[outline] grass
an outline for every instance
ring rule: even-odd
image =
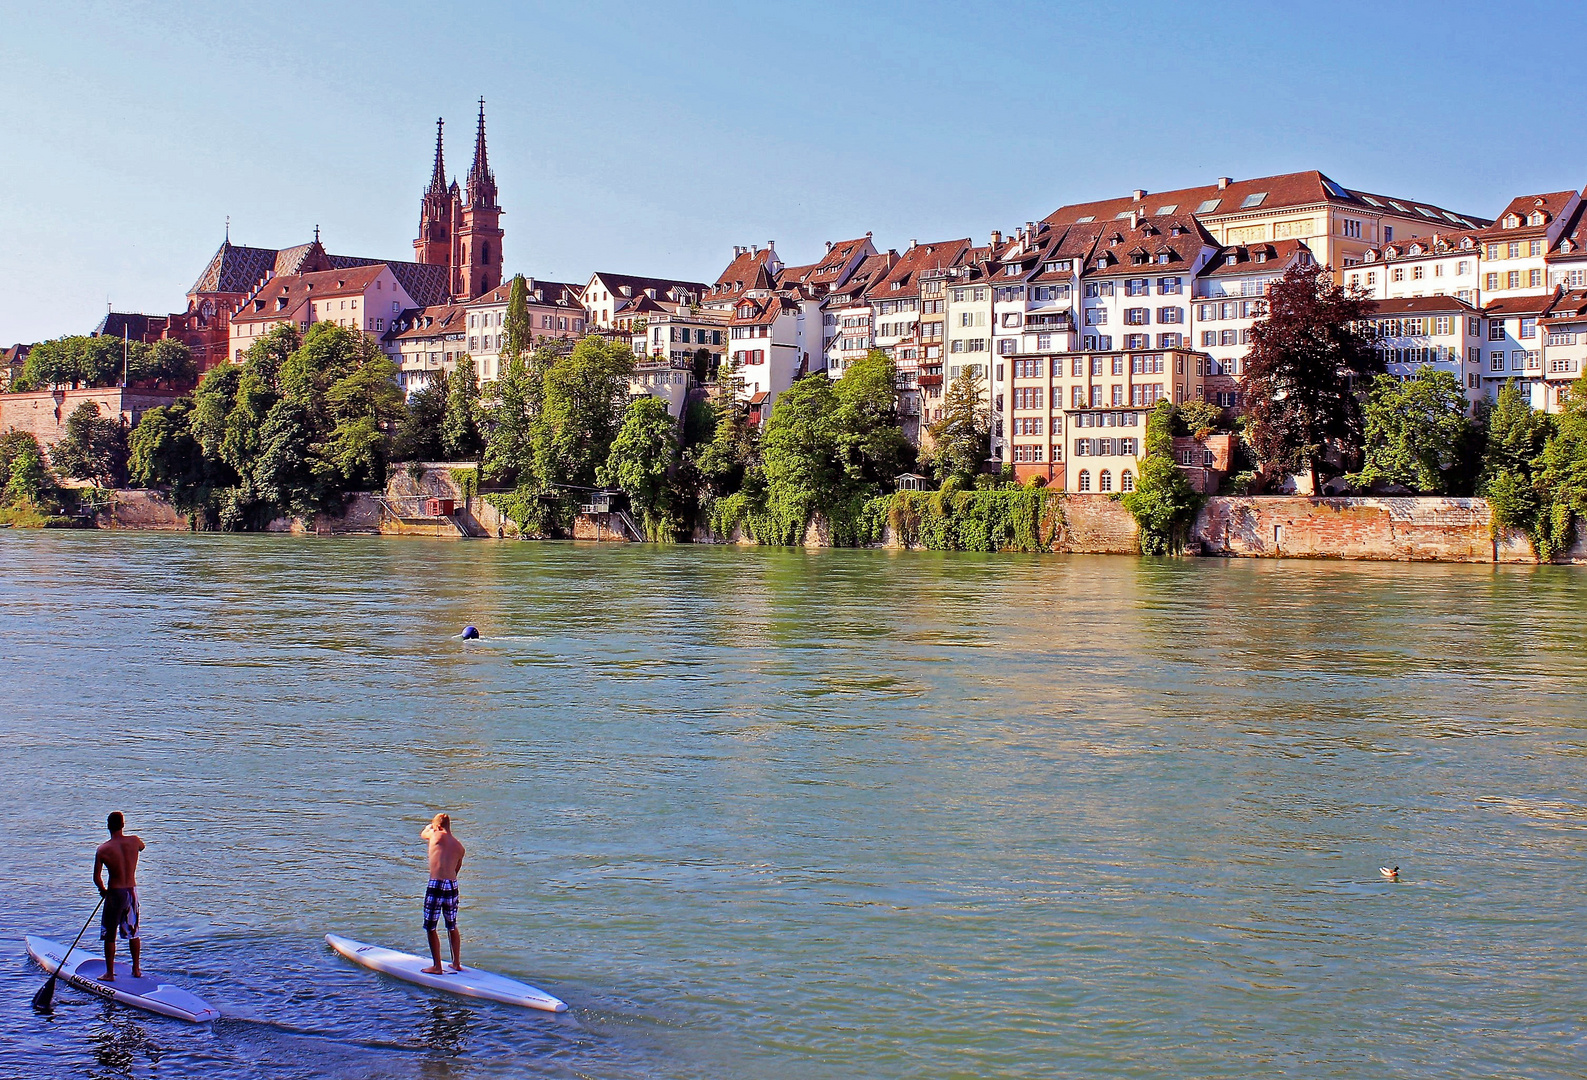
[[[48,528],[74,528],[78,523],[72,519],[64,516],[46,513],[34,507],[14,507],[0,506],[0,526],[35,529]]]

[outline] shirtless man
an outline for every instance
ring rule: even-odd
[[[135,876],[138,859],[146,845],[138,836],[123,834],[124,818],[120,812],[111,812],[106,823],[112,838],[97,848],[93,870],[94,881],[103,899],[102,930],[106,982],[115,980],[114,965],[117,934],[127,939],[132,959],[132,978],[141,978],[139,914]],[[108,884],[101,883],[101,868],[108,874]]]
[[[426,889],[423,907],[424,924],[434,964],[422,971],[431,974],[443,974],[440,943],[436,927],[443,918],[449,935],[454,973],[462,970],[460,958],[460,934],[457,928],[458,892],[457,880],[465,853],[464,846],[452,835],[450,816],[439,812],[420,834],[428,843],[429,882]]]

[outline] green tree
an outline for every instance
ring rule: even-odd
[[[607,460],[619,423],[621,403],[627,400],[627,376],[635,363],[631,352],[625,345],[591,336],[582,339],[569,355],[557,359],[544,373],[543,401],[534,432],[535,472],[545,483],[587,488],[595,485],[597,469]]]
[[[1536,480],[1549,511],[1548,521],[1539,523],[1546,526],[1548,559],[1568,547],[1587,512],[1587,375],[1583,375],[1571,387],[1563,410],[1555,419],[1555,431],[1545,444]]]
[[[1452,490],[1451,478],[1460,476],[1461,455],[1468,442],[1471,423],[1465,391],[1457,377],[1424,364],[1412,378],[1404,379],[1388,374],[1377,376],[1364,409],[1365,460],[1362,470],[1349,478],[1352,485],[1394,484],[1422,494],[1446,494]]]
[[[117,487],[125,483],[128,454],[127,430],[118,419],[101,416],[99,405],[91,400],[80,404],[67,419],[65,436],[51,449],[51,458],[56,469],[64,475],[93,482],[103,487]]]
[[[484,448],[477,421],[480,409],[480,396],[476,366],[472,358],[465,353],[447,380],[447,397],[441,435],[442,451],[448,461],[476,460]]]
[[[499,363],[505,365],[513,359],[527,356],[531,348],[533,331],[532,320],[528,310],[527,282],[522,275],[515,275],[511,283],[503,331],[504,341]]]
[[[17,508],[40,509],[52,512],[58,508],[56,484],[42,450],[32,434],[18,430],[12,430],[0,437],[0,504]]]
[[[1165,399],[1158,402],[1148,417],[1145,444],[1146,455],[1140,462],[1140,474],[1134,490],[1121,494],[1118,499],[1136,520],[1139,527],[1142,553],[1155,555],[1177,553],[1183,549],[1186,535],[1201,504],[1201,497],[1195,493],[1184,474],[1175,463],[1173,452],[1173,433],[1175,425],[1175,406]]]
[[[133,343],[128,362],[128,377],[130,382],[149,382],[174,387],[190,385],[196,375],[196,365],[190,349],[182,342],[170,339],[163,339],[151,345]]]
[[[927,428],[932,445],[929,455],[931,467],[938,480],[956,477],[967,482],[980,472],[990,453],[990,433],[989,412],[985,403],[985,381],[978,364],[970,364],[949,386],[943,397],[942,417]]]
[[[1548,415],[1531,408],[1524,391],[1511,380],[1502,388],[1487,416],[1487,436],[1477,490],[1490,504],[1494,532],[1510,527],[1527,533],[1539,560],[1551,559],[1557,548],[1553,523],[1553,507],[1539,481],[1544,467],[1544,454],[1554,427]]]
[[[206,459],[192,431],[191,420],[193,407],[190,399],[182,398],[168,406],[160,406],[146,412],[130,434],[129,477],[132,483],[142,487],[168,489],[173,506],[189,514],[208,508],[215,484],[214,464]]]
[[[1290,473],[1310,473],[1314,492],[1321,491],[1321,470],[1331,457],[1348,464],[1359,459],[1365,430],[1358,383],[1384,369],[1383,358],[1358,328],[1370,313],[1370,301],[1334,283],[1330,269],[1296,265],[1270,287],[1267,298],[1268,313],[1251,328],[1252,344],[1245,361],[1249,441],[1265,465]]]
[[[674,497],[669,481],[678,461],[679,445],[676,423],[663,399],[645,394],[632,400],[612,445],[607,461],[597,474],[601,486],[619,488],[627,495],[648,537],[654,540],[670,539],[680,525],[674,511]]]
[[[397,429],[393,449],[393,460],[414,462],[441,460],[441,430],[447,404],[447,394],[440,384],[432,384],[421,388],[409,397],[405,414]]]
[[[482,471],[485,479],[494,482],[528,481],[532,476],[534,455],[533,433],[535,414],[531,411],[533,388],[529,360],[520,355],[505,361],[500,376],[492,385],[492,398],[484,409],[489,435],[486,443]]]
[[[850,365],[833,387],[835,408],[831,426],[836,445],[835,452],[846,479],[856,490],[879,489],[893,481],[914,456],[914,451],[900,428],[897,407],[897,373],[895,365],[885,352],[873,349],[863,358]]]
[[[783,543],[794,543],[814,514],[837,505],[845,496],[845,473],[838,459],[838,443],[833,420],[838,406],[832,380],[819,376],[797,380],[776,399],[761,442],[766,507]]]

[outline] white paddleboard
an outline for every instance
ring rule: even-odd
[[[48,972],[54,972],[60,964],[60,979],[83,991],[141,1009],[191,1022],[200,1023],[220,1019],[220,1011],[202,999],[156,975],[133,978],[130,958],[123,956],[118,966],[115,981],[104,981],[105,964],[102,956],[82,948],[73,948],[68,956],[66,945],[39,937],[27,936],[25,945],[31,957]]]
[[[453,972],[448,963],[439,976],[420,970],[431,965],[433,960],[328,933],[325,940],[337,953],[361,966],[411,983],[460,995],[557,1013],[565,1012],[568,1007],[563,1001],[535,987],[513,979],[466,965],[461,972]]]

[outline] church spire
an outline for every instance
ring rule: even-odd
[[[443,118],[437,118],[437,139],[434,166],[431,184],[428,193],[438,195],[444,195],[446,191],[446,185],[444,173],[443,139],[443,130],[444,122]]]
[[[485,131],[484,97],[479,98],[479,113],[474,158],[467,182],[467,201],[470,206],[496,206],[497,191],[493,175],[488,166]]]

